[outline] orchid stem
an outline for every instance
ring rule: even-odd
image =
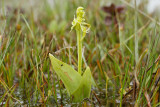
[[[82,65],[82,46],[81,35],[81,31],[80,30],[76,30],[77,34],[77,38],[78,52],[78,73],[82,74],[81,73]]]
[[[86,34],[89,30],[90,29],[90,25],[89,24],[85,22],[84,15],[85,15],[84,8],[82,7],[78,7],[76,11],[77,17],[76,19],[74,16],[74,21],[73,19],[71,30],[75,28],[76,30],[77,36],[77,40],[78,54],[78,72],[81,76],[82,73],[81,71],[82,69],[82,43],[84,38]]]

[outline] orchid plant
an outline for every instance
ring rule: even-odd
[[[85,22],[84,16],[85,16],[84,8],[82,7],[78,7],[76,13],[77,18],[76,19],[74,15],[74,19],[72,23],[71,32],[74,28],[76,31],[77,37],[78,55],[78,72],[72,68],[73,67],[57,59],[51,54],[49,54],[49,55],[51,62],[53,68],[56,73],[62,81],[64,84],[67,91],[71,97],[74,102],[81,102],[83,99],[88,98],[89,98],[91,90],[91,84],[94,84],[94,82],[92,78],[91,72],[89,67],[88,66],[83,74],[82,71],[82,45],[84,38],[86,34],[87,33],[88,33],[90,29],[90,25],[89,24]]]

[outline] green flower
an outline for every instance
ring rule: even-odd
[[[83,32],[83,36],[85,36],[85,34],[89,32],[91,26],[89,25],[91,24],[86,23],[84,18],[85,14],[84,9],[83,7],[78,7],[76,11],[77,17],[76,19],[74,15],[74,19],[72,23],[71,32],[75,27],[75,29]]]

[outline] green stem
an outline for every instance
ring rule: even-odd
[[[136,0],[135,1],[135,60],[137,65],[139,57],[138,46],[138,40],[137,27],[137,17],[138,13],[137,15],[137,9]]]
[[[77,38],[78,52],[78,71],[81,75],[82,62],[82,46],[81,35],[81,31],[78,29],[76,30],[77,34]]]

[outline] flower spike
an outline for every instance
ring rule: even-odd
[[[85,34],[89,32],[91,26],[89,25],[91,24],[86,23],[84,18],[85,14],[84,9],[83,7],[78,7],[76,11],[76,15],[77,17],[76,19],[74,15],[74,19],[72,23],[71,32],[75,27],[75,29],[83,32],[83,37],[80,39],[84,38]]]

